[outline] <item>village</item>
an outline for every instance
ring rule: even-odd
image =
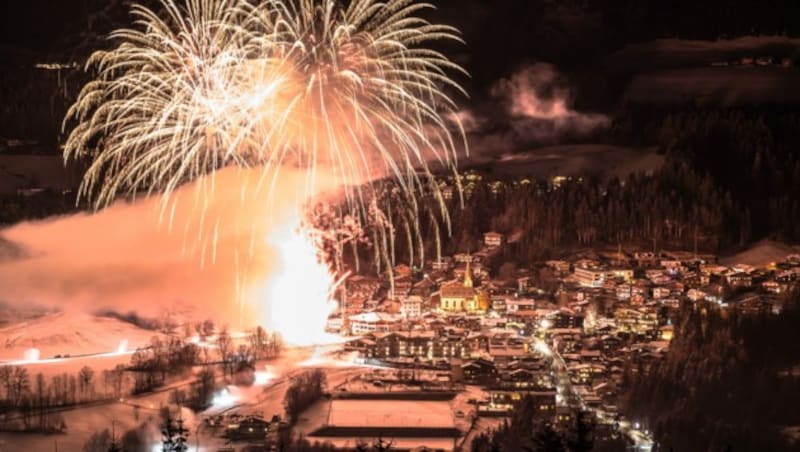
[[[480,249],[473,253],[443,257],[416,270],[402,264],[394,269],[393,288],[375,278],[355,275],[347,280],[340,311],[329,320],[329,331],[349,336],[345,349],[356,352],[358,363],[395,370],[378,371],[369,388],[358,387],[349,391],[380,393],[373,399],[385,399],[387,393],[395,393],[392,400],[420,400],[420,394],[452,393],[450,400],[468,391],[467,405],[451,404],[456,421],[467,417],[467,425],[455,430],[403,431],[386,415],[386,425],[377,425],[383,437],[415,436],[417,446],[431,446],[421,437],[452,436],[454,450],[478,430],[496,427],[525,397],[533,397],[539,421],[568,429],[578,412],[593,414],[595,442],[621,440],[640,450],[651,450],[653,443],[650,432],[634,419],[628,419],[619,407],[620,392],[635,375],[644,373],[664,356],[675,333],[673,324],[680,309],[737,311],[742,315],[774,315],[782,310],[782,294],[792,290],[800,273],[800,255],[792,255],[763,267],[742,264],[722,265],[714,255],[683,251],[627,252],[620,248],[606,253],[584,252],[572,260],[549,260],[534,268],[523,269],[498,261],[507,237],[495,232],[486,232]],[[345,387],[338,390],[338,397],[350,398]],[[329,435],[318,431],[320,439],[331,440]],[[408,421],[394,416],[402,424]]]

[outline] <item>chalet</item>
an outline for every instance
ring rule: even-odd
[[[491,302],[491,307],[494,311],[501,312],[505,312],[507,308],[506,296],[493,296],[490,298]]]
[[[500,373],[499,380],[495,387],[501,389],[553,389],[553,384],[549,370],[541,369],[533,369],[519,368]]]
[[[374,339],[368,336],[361,336],[348,341],[345,345],[345,349],[351,351],[357,351],[360,355],[364,357],[371,358],[375,347],[376,343]]]
[[[450,335],[446,334],[438,336],[436,340],[433,343],[433,348],[432,355],[437,358],[444,358],[448,359],[455,358],[463,358],[469,356],[469,350],[466,344],[461,340],[461,336],[456,334]]]
[[[515,313],[519,311],[531,311],[535,310],[535,302],[533,299],[525,298],[510,298],[505,301],[506,307],[506,312],[510,314]]]
[[[560,276],[567,275],[570,271],[572,265],[568,262],[560,260],[551,260],[546,262],[547,267],[554,271],[556,275]]]
[[[502,246],[504,238],[502,234],[495,232],[488,232],[484,234],[484,245],[491,248]]]
[[[472,360],[462,365],[461,370],[463,374],[465,382],[469,384],[475,384],[487,386],[496,383],[498,376],[498,371],[494,363],[491,361],[479,358],[479,359]]]
[[[402,298],[400,304],[401,302],[400,311],[401,315],[406,318],[416,318],[421,315],[422,311],[423,300],[421,296],[415,295],[409,295],[409,296]]]
[[[687,291],[687,296],[691,301],[695,302],[703,300],[706,298],[707,294],[705,291],[696,288],[692,288]]]
[[[553,345],[562,353],[570,353],[578,350],[582,347],[581,331],[580,329],[574,328],[565,329],[561,328],[562,329],[553,329],[548,331],[548,333],[552,339]]]
[[[550,321],[553,328],[562,329],[583,328],[584,319],[584,315],[573,310],[565,308],[562,308],[546,317]]]
[[[650,266],[654,266],[656,263],[658,258],[656,254],[651,252],[634,252],[634,259],[638,265],[643,267]]]
[[[413,286],[413,282],[410,276],[397,277],[394,281],[393,292],[395,299],[398,299],[409,295],[410,291]]]
[[[609,356],[613,356],[617,355],[618,351],[622,348],[624,344],[622,340],[618,337],[614,335],[606,335],[601,337],[600,342],[602,351],[604,355]]]
[[[582,349],[580,352],[580,358],[582,362],[587,363],[591,362],[592,363],[597,363],[602,361],[602,354],[600,350],[592,350]]]
[[[751,275],[743,272],[737,272],[726,276],[726,279],[729,285],[733,287],[752,287],[753,279]]]
[[[653,311],[644,308],[634,309],[622,307],[617,309],[614,314],[618,329],[621,331],[636,333],[644,333],[653,329],[657,329],[659,324],[657,316]]]
[[[599,268],[588,268],[575,266],[574,276],[577,283],[584,287],[594,287],[596,288],[603,287],[608,273],[605,269]]]
[[[528,350],[527,344],[523,341],[515,337],[500,337],[492,337],[489,342],[489,348],[488,353],[496,360],[509,361],[527,354]]]
[[[622,267],[614,267],[609,270],[607,274],[607,278],[615,278],[620,279],[626,282],[633,280],[634,275],[634,271],[632,268]]]
[[[569,367],[570,378],[573,383],[583,385],[592,384],[599,380],[600,381],[605,381],[605,377],[607,377],[607,371],[605,365],[594,363],[588,364],[574,364]]]
[[[785,290],[780,283],[776,281],[770,280],[762,283],[762,287],[765,291],[777,294],[779,294]]]
[[[476,357],[483,354],[488,353],[489,347],[489,338],[486,334],[476,333],[467,336],[464,340],[466,346],[471,356]]]
[[[658,287],[654,287],[652,291],[653,297],[653,298],[657,299],[661,299],[670,296],[671,292],[669,288],[660,286]]]
[[[443,199],[448,200],[449,200],[453,199],[455,190],[454,187],[447,185],[449,186],[442,187],[441,192]]]
[[[400,324],[399,318],[395,315],[378,312],[368,312],[349,317],[349,323],[352,335],[358,335],[376,332],[386,332],[393,331],[399,328]]]
[[[249,416],[231,423],[226,426],[225,435],[229,440],[237,442],[261,442],[265,441],[270,431],[270,423],[262,418],[254,416]]]
[[[571,428],[574,422],[575,417],[572,408],[565,406],[558,406],[556,409],[555,418],[555,422],[558,427],[563,430],[567,430]]]
[[[430,266],[433,270],[438,271],[447,271],[451,268],[452,264],[452,258],[448,257],[441,257],[441,258],[434,260],[430,262]]]
[[[530,397],[533,403],[535,410],[534,414],[535,418],[547,421],[554,419],[556,411],[556,392],[551,390],[545,391],[529,390],[489,389],[489,402],[487,405],[479,406],[478,411],[481,415],[487,412],[504,413],[511,412],[517,405],[523,401],[525,397]]]

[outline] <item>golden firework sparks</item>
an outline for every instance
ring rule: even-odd
[[[455,171],[457,148],[466,144],[451,93],[464,94],[451,75],[465,72],[429,44],[439,40],[461,41],[457,29],[429,22],[419,15],[433,5],[409,0],[186,0],[161,0],[158,12],[140,5],[133,6],[134,26],[111,33],[112,49],[95,53],[86,64],[96,77],[84,87],[64,121],[70,129],[64,152],[65,159],[87,158],[91,161],[79,194],[99,209],[119,198],[160,195],[164,214],[176,189],[186,182],[199,180],[198,205],[202,208],[215,185],[215,170],[232,165],[261,168],[269,197],[284,196],[277,183],[280,170],[290,165],[305,172],[306,196],[291,195],[305,201],[315,192],[320,172],[333,177],[345,196],[345,214],[372,225],[377,262],[393,263],[394,237],[398,230],[411,240],[420,241],[420,197],[431,199],[449,225],[447,208],[428,162]],[[381,198],[387,189],[379,180],[389,178],[398,187],[404,225],[395,225]],[[200,241],[215,247],[216,230]],[[419,242],[419,259],[423,259],[424,248]]]

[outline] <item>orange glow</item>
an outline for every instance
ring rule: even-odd
[[[276,251],[275,269],[268,277],[266,284],[257,294],[256,303],[265,307],[265,325],[270,330],[279,332],[287,343],[298,346],[316,345],[329,342],[334,338],[324,330],[328,317],[336,308],[336,303],[331,297],[335,280],[327,264],[321,259],[314,240],[312,231],[302,226],[298,214],[268,235],[268,246]]]
[[[285,167],[276,178],[282,196],[271,199],[266,195],[271,175],[264,176],[261,171],[226,168],[210,177],[181,188],[172,199],[176,208],[165,213],[161,222],[160,199],[150,198],[128,203],[121,202],[94,214],[80,214],[31,223],[23,223],[0,231],[0,236],[24,250],[24,257],[7,259],[0,267],[0,299],[17,306],[39,305],[64,311],[93,313],[108,310],[125,313],[132,311],[144,317],[159,319],[173,311],[193,322],[211,319],[217,326],[240,330],[261,325],[268,329],[272,298],[284,304],[273,311],[293,316],[291,309],[308,310],[308,306],[325,306],[326,302],[301,304],[297,294],[306,293],[311,274],[330,282],[327,270],[317,261],[313,240],[296,232],[302,217],[301,206],[322,193],[335,197],[337,191],[322,169],[318,173],[315,193],[306,186],[305,171]],[[294,288],[290,272],[300,273],[301,288]],[[103,351],[119,350],[120,338]],[[205,187],[212,184],[218,187],[206,196]],[[327,307],[324,313],[302,313],[327,317]],[[288,292],[289,298],[269,295]]]

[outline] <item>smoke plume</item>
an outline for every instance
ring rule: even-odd
[[[498,81],[491,90],[491,95],[504,104],[514,130],[522,140],[537,140],[568,135],[586,135],[608,125],[608,118],[603,115],[579,112],[573,109],[574,93],[568,82],[551,64],[537,63],[522,68],[509,77]]]
[[[180,190],[165,211],[158,199],[146,199],[131,203],[120,202],[94,214],[84,213],[40,222],[20,224],[0,232],[0,236],[21,251],[0,260],[0,300],[15,305],[36,304],[60,309],[93,312],[106,309],[157,316],[167,311],[184,311],[202,318],[210,317],[235,325],[260,309],[252,303],[241,305],[247,298],[247,288],[258,283],[270,273],[276,255],[266,239],[271,229],[277,227],[301,205],[307,196],[330,188],[322,180],[310,194],[305,173],[283,169],[276,180],[277,195],[267,196],[272,180],[257,171],[227,169]]]
[[[466,109],[455,115],[470,136],[471,162],[476,163],[502,155],[525,151],[537,146],[543,146],[584,139],[608,126],[610,118],[601,114],[580,112],[574,107],[576,95],[575,87],[552,64],[536,63],[521,68],[508,77],[496,81],[489,90],[490,102],[476,109]]]

